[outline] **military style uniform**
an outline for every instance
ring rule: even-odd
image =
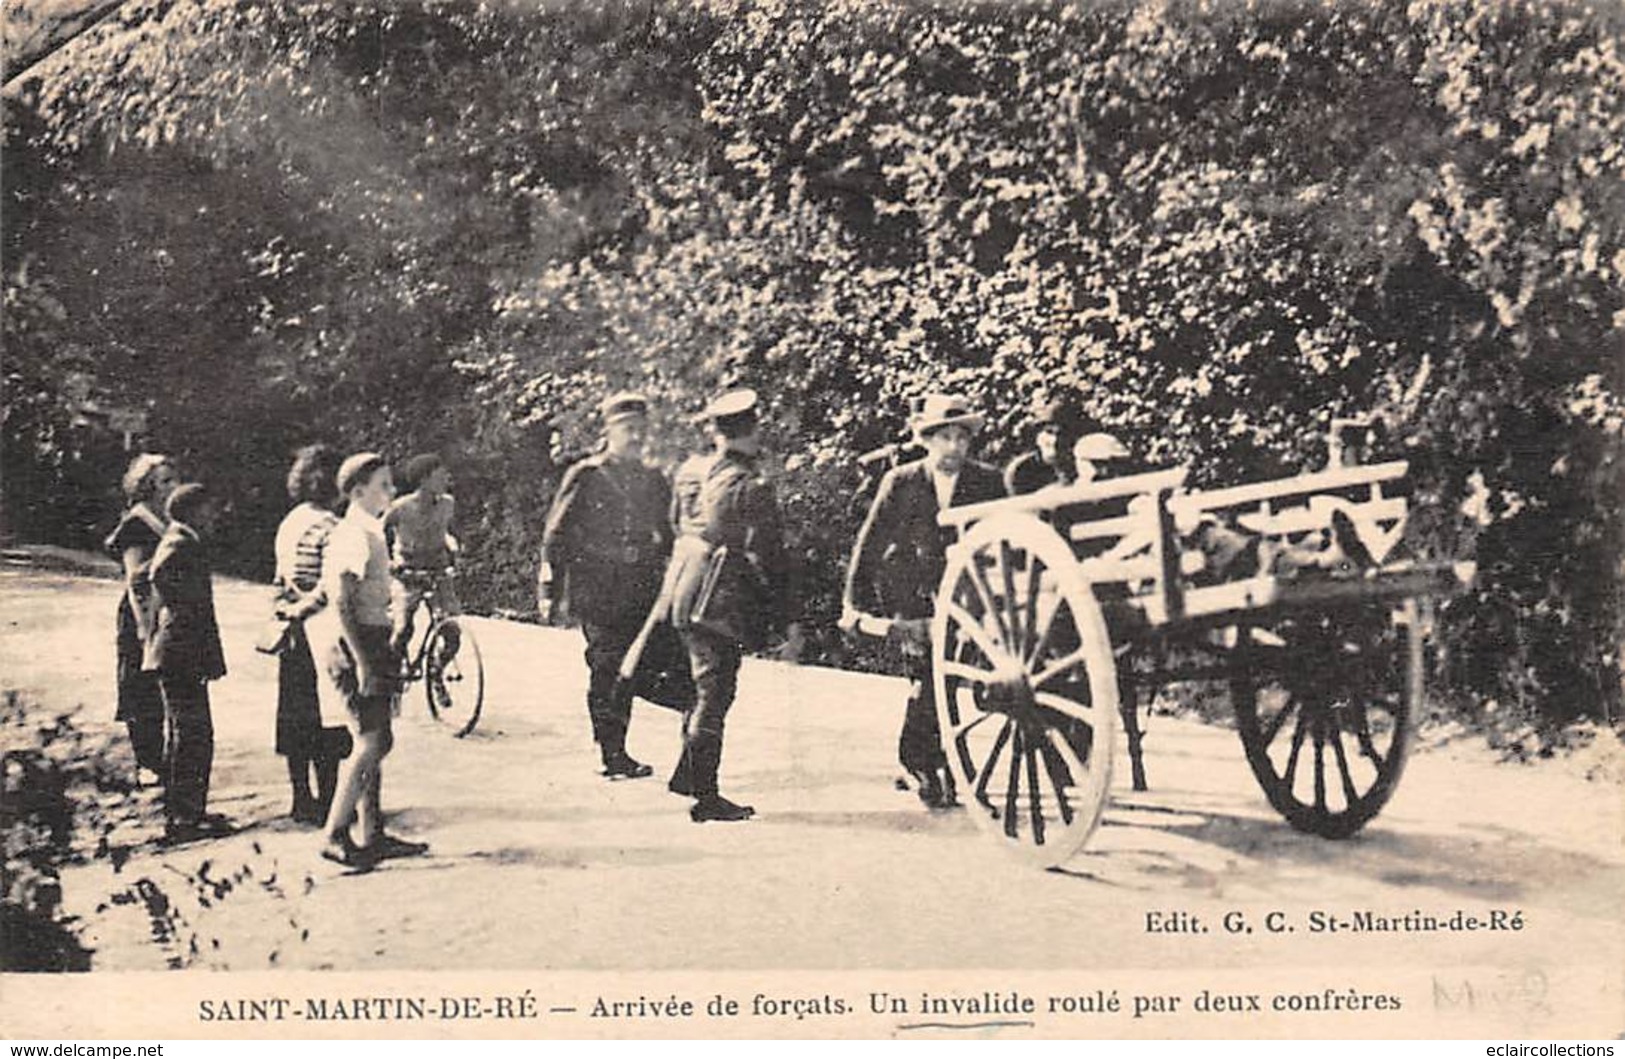
[[[598,454],[577,462],[567,471],[547,517],[543,541],[543,569],[556,571],[547,588],[580,623],[586,642],[586,659],[590,674],[588,706],[594,736],[608,772],[627,762],[625,745],[631,710],[632,689],[618,686],[618,668],[656,600],[673,538],[669,520],[671,494],[663,475],[642,463]]]
[[[789,573],[777,503],[772,488],[759,477],[756,459],[732,450],[689,459],[679,470],[673,486],[673,524],[679,537],[677,552],[713,552],[718,546],[728,548],[735,561],[725,565],[723,576],[734,580],[732,585],[713,594],[718,603],[707,612],[705,625],[696,622],[677,605],[672,617],[687,644],[697,693],[696,707],[685,717],[683,753],[670,785],[676,793],[702,798],[716,796],[726,716],[734,701],[743,649],[757,649],[787,628],[790,612]]]
[[[930,464],[923,459],[896,468],[883,477],[873,504],[855,542],[844,588],[844,608],[848,611],[886,616],[898,621],[923,622],[932,616],[936,591],[946,568],[946,553],[954,538],[954,531],[937,523],[940,506]],[[910,658],[909,670],[916,686],[907,706],[898,749],[900,764],[921,782],[922,797],[936,782],[949,783],[937,716],[928,654]],[[967,459],[959,471],[948,506],[955,507],[1002,498],[1006,494],[1000,474],[993,468]]]
[[[790,566],[784,545],[781,519],[774,491],[760,476],[757,457],[723,443],[716,452],[687,460],[674,479],[672,518],[677,537],[667,579],[671,623],[681,632],[688,651],[697,693],[695,707],[685,716],[683,753],[668,786],[675,793],[697,799],[690,816],[696,821],[746,819],[754,810],[731,803],[719,795],[718,782],[726,716],[733,703],[743,650],[760,648],[789,628],[794,607]],[[728,420],[754,423],[755,393],[746,389],[723,394],[712,403],[705,416],[720,426]]]

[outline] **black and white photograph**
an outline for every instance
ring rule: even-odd
[[[1617,0],[6,0],[0,193],[4,395],[0,522],[0,1035],[11,1039],[1194,1038],[1613,1040],[1625,1028],[1625,11]]]

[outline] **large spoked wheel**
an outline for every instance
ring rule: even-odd
[[[431,628],[423,649],[425,687],[430,715],[460,738],[466,735],[478,724],[483,701],[484,675],[482,658],[478,643],[468,627],[457,616],[442,618]]]
[[[972,815],[1010,850],[1044,867],[1058,866],[1079,851],[1097,826],[1107,800],[1118,715],[1118,692],[1115,665],[1102,612],[1067,543],[1044,523],[1030,516],[1014,515],[979,522],[950,552],[932,627],[933,674],[936,703],[950,767]]]
[[[1301,618],[1272,627],[1268,637],[1243,629],[1239,635],[1232,688],[1237,725],[1251,769],[1272,806],[1297,830],[1329,838],[1349,838],[1375,816],[1391,797],[1401,777],[1421,703],[1423,684],[1423,634],[1414,602],[1407,602],[1390,614],[1378,608],[1362,614]]]

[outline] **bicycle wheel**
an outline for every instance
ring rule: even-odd
[[[474,729],[479,719],[483,701],[484,675],[482,658],[478,644],[470,629],[454,616],[449,616],[434,624],[428,636],[423,653],[426,697],[430,715],[460,738]]]

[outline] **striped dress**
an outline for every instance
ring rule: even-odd
[[[313,759],[322,756],[321,730],[322,724],[314,659],[302,624],[295,624],[286,650],[280,655],[278,705],[276,723],[276,752],[285,756]],[[333,512],[306,502],[293,509],[283,520],[276,537],[276,577],[280,600],[297,601],[320,589],[323,547],[338,518]]]

